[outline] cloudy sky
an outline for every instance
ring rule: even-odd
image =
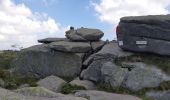
[[[107,39],[111,40],[115,39],[115,28],[119,21],[120,17],[126,16],[147,15],[164,14],[168,14],[170,10],[170,0],[0,0],[0,50],[8,49],[12,49],[11,46],[15,45],[19,48],[20,47],[28,47],[37,44],[37,39],[40,39],[48,37],[64,37],[65,33],[69,26],[73,26],[77,28],[80,27],[98,28],[102,30],[105,34],[103,39]]]

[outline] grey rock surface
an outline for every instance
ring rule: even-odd
[[[43,43],[46,44],[54,42],[65,41],[70,41],[68,39],[64,38],[44,38],[46,39],[42,39],[38,40],[39,43]]]
[[[53,51],[50,49],[45,45],[38,45],[36,46],[30,47],[20,51],[17,57],[14,62],[15,69],[14,69],[13,73],[23,77],[43,78],[52,75],[64,77],[77,77],[80,72],[82,64],[82,60],[81,57],[74,53],[66,53],[55,51]]]
[[[9,91],[9,90],[4,89],[0,88],[0,100],[87,100],[87,99],[79,97],[76,97],[64,95],[59,94],[55,96],[57,97],[52,98],[54,97],[51,98],[47,97],[31,96],[25,96],[21,94]]]
[[[3,81],[0,77],[0,87],[4,87],[5,85],[4,79]]]
[[[87,64],[89,65],[88,68],[81,73],[81,78],[86,79],[84,80],[89,80],[97,82],[103,80],[103,76],[101,74],[101,68],[103,65],[105,63],[109,61],[113,62],[114,60],[115,59],[121,57],[125,57],[133,55],[132,53],[124,51],[118,47],[117,43],[113,42],[109,42],[111,43],[105,45],[101,50],[93,55],[91,56],[93,57],[91,57],[84,62],[84,65]]]
[[[78,86],[82,86],[86,88],[88,90],[92,90],[96,89],[96,87],[94,83],[90,81],[86,80],[81,80],[78,78],[76,78],[76,79],[70,82],[70,84],[74,86],[74,85]]]
[[[119,25],[119,30],[118,34],[127,34],[133,36],[145,37],[154,39],[165,40],[170,40],[170,28],[169,30],[170,24],[170,15],[150,15],[148,16],[143,16],[125,17],[121,18]]]
[[[120,47],[126,50],[138,52],[146,52],[153,53],[161,55],[170,55],[170,50],[169,52],[170,46],[170,41],[160,40],[148,38],[142,37],[144,38],[133,36],[125,36],[127,35],[123,36],[123,35],[119,37],[119,41],[123,41],[123,45],[120,45]],[[147,41],[147,42],[146,46],[144,43],[144,45],[136,44],[136,41]]]
[[[170,100],[170,90],[166,91],[151,91],[146,93],[146,96],[154,100]]]
[[[23,94],[25,96],[33,96],[46,97],[51,98],[61,96],[65,96],[59,93],[58,94],[47,89],[43,87],[24,87],[26,88],[23,88],[19,89],[13,91],[20,94]]]
[[[118,66],[116,65],[112,62],[108,62],[104,64],[103,65],[101,69],[102,77],[103,75],[104,79],[105,82],[110,84],[113,88],[117,88],[123,85],[123,83],[128,73],[128,69],[121,68],[121,66]]]
[[[156,66],[150,65],[149,65],[142,63],[137,62],[137,63],[132,64],[136,66],[136,67],[131,70],[133,71],[131,71],[127,74],[127,78],[125,82],[125,86],[123,87],[130,89],[132,91],[136,91],[134,92],[141,90],[139,89],[145,88],[158,87],[160,83],[166,81],[170,80],[170,77],[160,70],[161,69],[156,68]]]
[[[142,100],[139,98],[134,96],[128,95],[119,94],[111,93],[104,92],[100,91],[89,90],[87,91],[80,91],[75,93],[75,96],[87,98],[89,98],[89,100]]]
[[[61,88],[66,82],[62,79],[56,76],[49,76],[45,78],[40,80],[37,82],[38,86],[44,87],[52,91],[56,92],[60,92]]]
[[[102,50],[102,47],[107,43],[104,41],[93,41],[95,42],[91,42],[91,47],[92,45],[93,52],[98,52],[101,48]]]
[[[80,53],[84,53],[90,51],[91,49],[90,43],[82,42],[71,42],[65,41],[61,41],[59,42],[54,42],[50,44],[49,43],[49,48],[59,51],[66,52]]]
[[[80,28],[76,30],[72,30],[66,31],[66,37],[69,39],[73,41],[97,41],[101,39],[104,34],[101,30],[97,29],[84,28]]]

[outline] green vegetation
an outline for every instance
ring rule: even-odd
[[[61,93],[66,94],[73,93],[77,90],[86,90],[85,87],[75,85],[73,86],[68,83],[67,83],[63,85],[61,89]]]
[[[122,66],[122,64],[120,63],[125,62],[143,62],[150,65],[155,65],[161,69],[165,72],[170,75],[170,57],[166,56],[162,56],[151,54],[137,54],[127,57],[119,58],[115,59],[115,63]]]
[[[0,78],[4,80],[5,82],[5,87],[3,88],[10,89],[15,89],[21,85],[24,84],[29,84],[31,86],[37,86],[36,81],[37,81],[36,79],[28,78],[19,78],[12,75],[11,74],[9,71],[10,68],[12,68],[11,64],[12,62],[16,57],[17,51],[4,51],[0,53]]]
[[[16,59],[16,55],[17,51],[5,51],[1,53],[0,54],[0,69],[8,69],[12,67],[10,66],[12,62],[12,59],[13,61],[15,57]]]
[[[37,86],[36,82],[39,81],[37,79],[29,78],[19,78],[11,75],[9,72],[4,70],[5,71],[0,70],[0,78],[2,78],[5,82],[5,87],[3,88],[10,89],[15,89],[21,85],[24,84],[28,84],[33,87]]]

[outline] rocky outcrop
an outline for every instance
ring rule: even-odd
[[[80,28],[76,30],[72,29],[66,32],[66,37],[68,38],[48,38],[39,40],[37,41],[44,44],[34,46],[21,50],[18,55],[14,62],[15,69],[14,70],[14,74],[18,74],[19,76],[26,77],[40,78],[44,78],[48,76],[53,75],[64,77],[74,77],[72,78],[78,77],[82,69],[83,69],[82,64],[86,58],[95,52],[98,52],[105,44],[105,42],[100,40],[104,34],[103,32],[97,29]],[[80,37],[82,39],[75,39],[76,37]]]
[[[16,67],[15,66],[14,74],[18,74],[23,77],[24,77],[43,78],[47,76],[53,75],[67,77],[77,77],[81,70],[82,62],[82,60],[80,56],[74,53],[67,53],[55,51],[53,51],[46,46],[48,45],[38,45],[36,46],[30,47],[25,49],[21,51],[20,52],[17,58],[18,59],[15,59],[14,63]]]
[[[170,100],[170,90],[166,91],[151,91],[146,93],[146,96],[152,99],[153,100]]]
[[[134,96],[128,95],[117,94],[104,92],[100,91],[96,91],[92,90],[94,91],[88,90],[90,91],[80,91],[75,93],[75,96],[87,98],[89,98],[89,100],[142,100],[139,98]]]
[[[76,30],[72,30],[66,31],[66,37],[71,40],[74,41],[97,41],[101,39],[104,34],[103,32],[98,29],[94,29],[84,28],[80,28]]]
[[[56,76],[51,76],[47,77],[43,79],[42,79],[37,82],[38,86],[44,87],[52,91],[56,92],[60,92],[61,88],[66,82],[62,79]]]

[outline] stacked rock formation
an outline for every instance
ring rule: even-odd
[[[34,46],[24,49],[18,54],[18,58],[14,61],[16,68],[14,72],[18,74],[20,74],[24,77],[28,77],[43,78],[50,75],[55,75],[63,77],[75,77],[79,75],[81,71],[83,62],[87,57],[95,52],[99,51],[105,44],[105,41],[100,40],[104,34],[103,32],[98,29],[80,28],[75,30],[73,29],[68,30],[70,31],[66,31],[66,38],[49,38],[38,40],[39,43],[43,43],[44,44]]]
[[[20,51],[17,58],[14,62],[14,73],[18,74],[23,77],[44,78],[51,75],[62,77],[69,77],[73,78],[80,77],[81,80],[78,79],[74,81],[70,82],[70,84],[82,85],[84,86],[89,85],[85,88],[90,88],[99,83],[103,83],[110,84],[114,88],[122,88],[127,89],[133,92],[137,92],[143,89],[148,88],[154,88],[158,87],[161,83],[170,81],[170,76],[159,68],[158,65],[153,65],[145,64],[145,62],[131,61],[125,62],[127,61],[119,61],[120,59],[124,59],[135,56],[132,52],[123,51],[118,45],[116,41],[108,41],[108,42],[100,40],[104,34],[103,32],[97,29],[80,28],[75,30],[71,28],[72,29],[66,32],[66,38],[48,38],[37,41],[44,44],[34,46],[24,49]],[[51,82],[53,83],[57,81]]]

